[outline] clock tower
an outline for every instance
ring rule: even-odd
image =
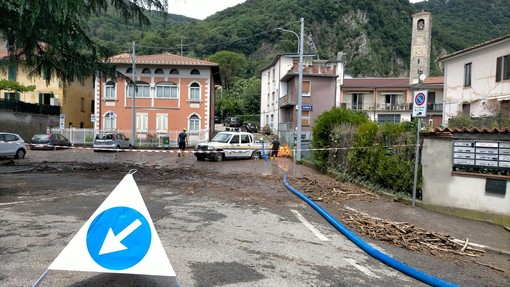
[[[418,84],[420,80],[420,75],[425,75],[425,77],[429,75],[430,63],[431,37],[431,12],[421,12],[413,15],[411,52],[410,71],[409,78],[410,84]]]

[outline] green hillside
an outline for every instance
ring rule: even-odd
[[[346,72],[354,76],[408,76],[411,36],[411,15],[422,10],[432,12],[433,42],[433,60],[440,55],[462,49],[475,44],[510,33],[510,0],[432,0],[411,5],[407,0],[248,0],[245,3],[222,11],[204,20],[196,20],[171,14],[165,18],[160,15],[150,16],[154,23],[152,27],[142,29],[133,25],[122,25],[110,15],[91,20],[91,28],[92,37],[116,52],[129,50],[128,46],[131,41],[136,41],[137,53],[147,54],[168,52],[178,54],[182,51],[185,56],[204,58],[222,50],[232,51],[245,55],[250,61],[250,67],[246,68],[249,75],[258,75],[260,68],[266,65],[279,53],[295,52],[297,48],[297,40],[295,35],[277,30],[278,26],[299,33],[298,19],[302,17],[305,21],[305,53],[315,53],[319,59],[334,59],[340,50],[346,53]],[[439,75],[440,70],[434,60],[431,72]]]

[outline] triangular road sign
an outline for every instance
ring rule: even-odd
[[[110,273],[120,273],[165,276],[176,276],[160,240],[146,206],[132,175],[128,173],[119,184],[99,207],[85,224],[48,268],[52,270],[63,270]]]

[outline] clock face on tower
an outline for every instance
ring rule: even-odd
[[[414,49],[414,51],[416,55],[420,55],[424,54],[424,48],[421,46],[416,46]]]

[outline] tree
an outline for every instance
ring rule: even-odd
[[[22,92],[34,91],[36,87],[35,85],[31,85],[27,86],[23,85],[20,84],[15,81],[9,80],[0,80],[0,90],[5,90],[9,91]]]
[[[167,0],[133,0],[129,1],[119,0],[43,0],[5,0],[0,3],[0,35],[7,44],[9,57],[0,60],[0,68],[6,69],[10,65],[21,62],[30,76],[44,76],[47,80],[49,75],[55,75],[64,82],[70,82],[76,79],[82,80],[98,72],[112,74],[114,70],[111,65],[102,60],[111,55],[107,49],[93,42],[87,34],[88,27],[85,21],[92,15],[107,11],[110,3],[126,21],[136,17],[141,25],[150,25],[148,17],[143,13],[146,9],[167,10]]]
[[[208,56],[208,60],[214,62],[218,64],[220,68],[220,72],[224,88],[230,89],[234,83],[237,77],[240,77],[240,74],[247,64],[248,63],[246,57],[243,55],[238,53],[227,51],[219,51],[209,57]]]

